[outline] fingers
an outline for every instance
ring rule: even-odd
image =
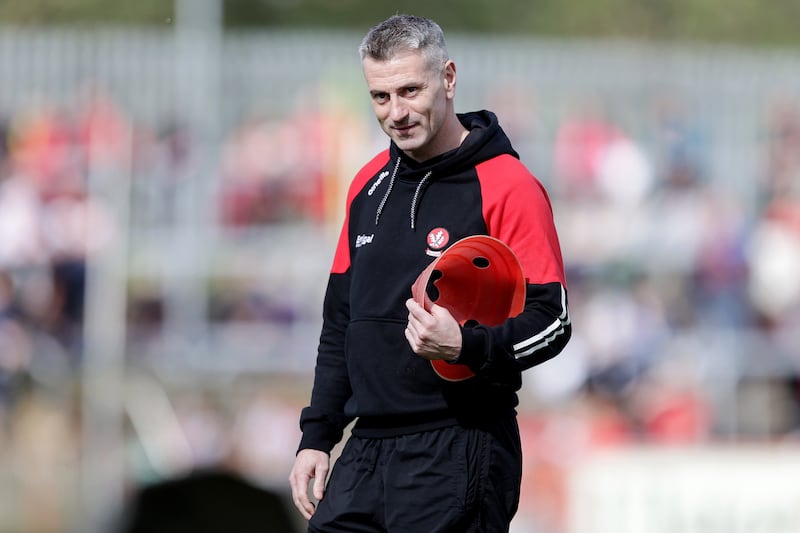
[[[462,344],[460,325],[445,307],[433,304],[429,312],[412,299],[406,301],[406,306],[409,311],[408,322],[404,335],[414,353],[427,359],[438,359],[455,360],[460,353]]]
[[[293,500],[294,505],[305,519],[309,520],[313,514],[315,507],[308,497],[307,489],[310,478],[305,476],[299,478],[291,477],[291,484]]]
[[[289,478],[292,494],[292,499],[295,506],[306,520],[310,519],[315,510],[315,504],[309,499],[309,485],[314,478],[313,491],[313,497],[320,501],[324,496],[325,486],[329,464],[329,455],[323,452],[315,450],[302,450],[297,456]]]
[[[443,307],[433,304],[430,313],[412,299],[406,302],[407,309],[409,310],[408,323],[406,330],[406,336],[412,344],[418,343],[424,343],[429,340],[436,332],[440,325],[440,321],[451,318],[450,313]]]
[[[409,326],[413,331],[420,332],[426,327],[430,327],[430,323],[433,319],[432,315],[413,299],[409,299],[406,303],[406,306],[409,312],[408,319]]]
[[[318,501],[322,499],[324,495],[325,485],[325,476],[316,476],[314,481],[313,488],[313,495]]]
[[[406,306],[409,312],[408,321],[418,328],[421,327],[433,328],[438,322],[443,320],[448,321],[454,321],[452,314],[448,309],[435,303],[431,305],[430,311],[427,310],[413,299],[406,300]]]
[[[406,307],[409,312],[409,318],[414,317],[419,317],[429,313],[418,303],[413,299],[408,299],[406,302]]]

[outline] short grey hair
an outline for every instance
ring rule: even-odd
[[[359,46],[359,53],[362,61],[368,57],[380,61],[385,61],[390,59],[399,52],[414,50],[421,51],[431,69],[442,68],[449,58],[443,32],[440,26],[432,20],[412,15],[398,14],[387,19],[369,30]]]

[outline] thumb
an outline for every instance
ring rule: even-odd
[[[438,318],[449,318],[454,319],[452,313],[446,308],[442,306],[437,304],[433,304],[431,308],[430,314]]]

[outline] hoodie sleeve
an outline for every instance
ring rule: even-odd
[[[463,328],[463,347],[458,362],[466,364],[479,374],[489,376],[521,371],[541,363],[555,356],[564,348],[571,336],[571,324],[568,310],[567,289],[560,246],[554,222],[551,204],[544,188],[519,160],[510,155],[504,155],[483,163],[476,168],[481,186],[483,202],[483,215],[490,235],[504,241],[515,253],[521,262],[526,280],[526,300],[523,312],[495,327],[481,325]]]
[[[329,452],[342,439],[344,428],[354,419],[345,414],[345,405],[352,394],[345,356],[345,344],[350,318],[350,264],[351,260],[349,230],[353,201],[365,184],[387,160],[388,151],[378,155],[357,174],[349,189],[344,223],[339,236],[323,304],[323,323],[318,350],[310,405],[303,409],[300,418],[300,426],[302,433],[299,449],[309,448]]]
[[[346,296],[349,289],[349,273],[331,273],[327,288],[323,306],[323,324],[318,351],[313,388],[310,405],[302,410],[300,421],[302,436],[299,449],[310,448],[328,452],[342,439],[344,429],[351,420],[344,415],[344,406],[351,394],[351,390],[344,355],[344,344],[349,316],[349,307]]]

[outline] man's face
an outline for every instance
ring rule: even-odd
[[[363,60],[363,70],[375,113],[381,127],[400,149],[417,161],[423,161],[447,151],[450,147],[440,133],[448,115],[448,108],[454,95],[455,70],[450,61],[440,70],[433,71],[426,62],[422,54],[417,51],[406,51],[386,61],[378,61],[368,57]]]

